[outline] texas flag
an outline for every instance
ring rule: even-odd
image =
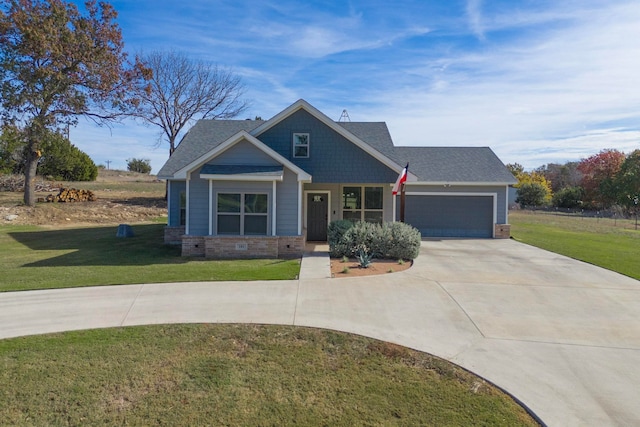
[[[393,195],[397,195],[398,192],[404,182],[406,183],[409,164],[408,162],[405,167],[401,172],[398,177],[393,188],[392,193]]]

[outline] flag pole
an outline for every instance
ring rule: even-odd
[[[405,183],[408,176],[408,173],[409,163],[407,163],[405,169],[405,177],[401,185],[401,192],[400,203],[401,201],[400,210],[400,221],[404,223],[405,221],[405,199],[406,201],[405,194],[405,187],[406,187]]]
[[[400,222],[405,222],[405,185],[403,182],[401,185],[400,210]]]

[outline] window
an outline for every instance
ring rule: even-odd
[[[179,195],[179,225],[182,226],[186,225],[186,193],[185,191],[181,191]]]
[[[267,235],[268,211],[268,199],[267,194],[235,193],[219,193],[217,196],[217,233],[221,235]]]
[[[293,158],[309,158],[309,133],[293,133]]]
[[[343,219],[354,221],[364,221],[382,224],[383,218],[383,187],[345,186],[343,189]]]

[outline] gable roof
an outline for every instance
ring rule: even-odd
[[[207,162],[216,157],[237,144],[242,141],[246,141],[250,143],[273,159],[293,172],[297,175],[299,181],[310,181],[312,176],[303,170],[245,131],[240,131],[224,141],[219,143],[200,156],[173,173],[172,178],[181,179],[186,179],[189,172],[203,165]]]
[[[207,119],[200,120],[187,132],[174,152],[160,170],[157,175],[162,179],[169,179],[174,177],[175,173],[233,136],[242,131],[248,132],[262,124],[264,121],[244,120],[214,120]]]
[[[296,171],[306,173],[261,143],[257,137],[297,111],[303,109],[392,169],[400,172],[406,163],[410,163],[408,183],[415,182],[434,184],[447,184],[451,183],[475,185],[484,184],[514,184],[518,182],[489,147],[395,147],[385,122],[335,122],[305,101],[299,100],[267,121],[243,120],[199,120],[184,137],[176,150],[158,173],[158,177],[165,179],[178,178],[176,174],[212,153],[217,152],[216,148],[222,144],[228,144],[233,141],[237,142],[240,133],[251,138],[254,145],[258,144],[269,150],[269,155],[275,158],[272,154],[278,155],[278,161],[288,167],[293,166]]]
[[[331,129],[345,138],[355,145],[363,150],[380,162],[399,174],[404,168],[391,158],[378,151],[373,145],[361,139],[339,123],[334,121],[303,99],[300,99],[270,119],[251,131],[251,134],[257,137],[279,123],[299,110],[304,110]],[[416,177],[409,173],[409,178],[413,181]]]

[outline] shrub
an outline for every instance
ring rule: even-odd
[[[346,220],[337,220],[339,221],[334,221],[329,224],[327,234],[328,243],[330,248],[330,256],[335,257],[348,257],[351,255],[350,248],[343,239],[344,235],[354,224],[352,221]]]
[[[133,158],[131,159],[127,159],[127,166],[128,170],[132,172],[136,172],[145,174],[149,174],[151,172],[152,168],[150,164],[150,159],[139,159]]]
[[[364,222],[356,222],[344,235],[344,241],[348,244],[351,254],[349,255],[356,255],[361,251],[374,256],[378,256],[382,254],[381,247],[381,227],[379,224]]]
[[[386,223],[383,228],[386,228],[388,235],[387,246],[384,257],[389,259],[408,260],[413,260],[418,256],[421,242],[421,236],[420,231],[408,224],[400,222],[395,222],[391,223]]]
[[[420,232],[410,225],[403,223],[386,223],[382,225],[364,222],[353,223],[345,220],[332,222],[329,226],[328,237],[330,249],[330,256],[335,257],[352,256],[365,254],[372,257],[391,259],[403,259],[410,260],[416,258],[419,253],[421,238]]]
[[[89,156],[71,143],[68,139],[61,135],[55,133],[51,133],[46,141],[42,142],[42,156],[38,164],[38,174],[45,176],[49,176],[55,180],[72,181],[93,181],[97,178],[98,168]]]
[[[585,195],[584,190],[580,186],[576,187],[566,187],[560,190],[553,195],[552,202],[553,206],[563,208],[576,208],[582,206],[582,201]]]
[[[528,183],[520,185],[517,191],[517,197],[516,202],[520,204],[523,209],[526,206],[540,206],[544,205],[549,195],[548,190],[542,185],[538,183]]]

